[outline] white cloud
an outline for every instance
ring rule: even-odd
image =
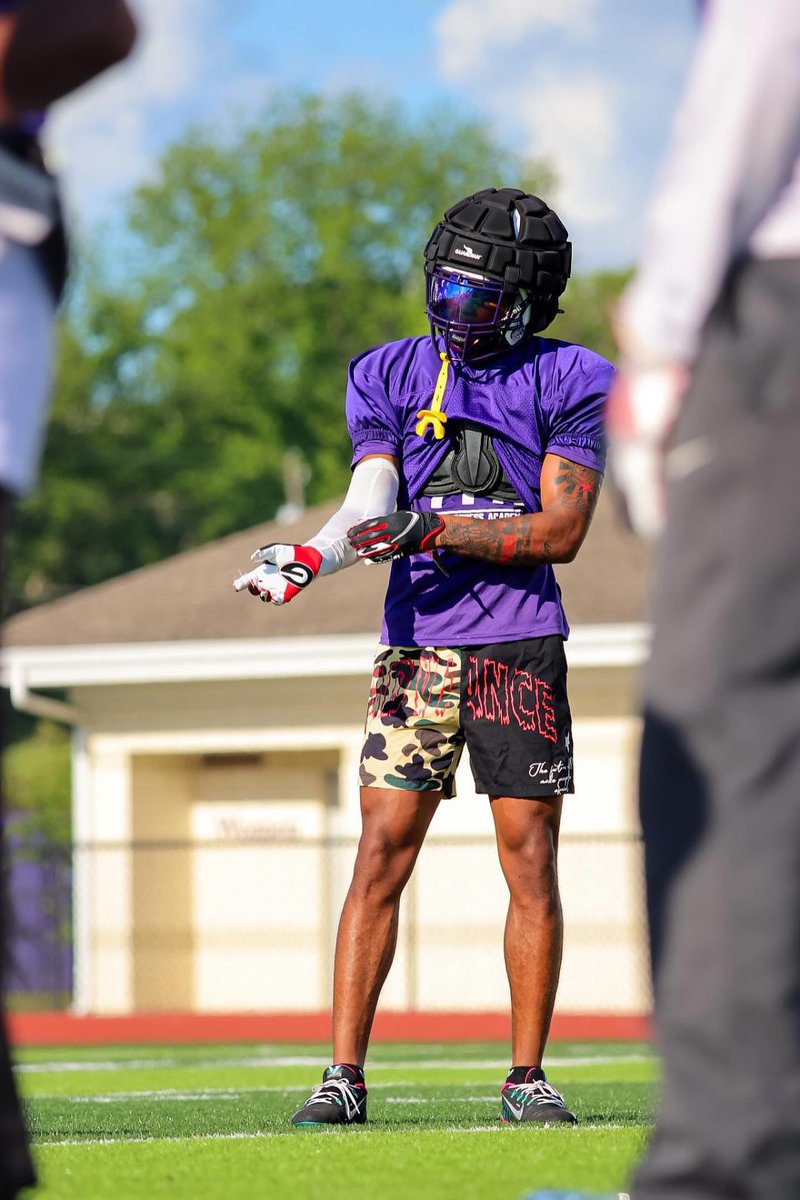
[[[113,196],[139,184],[152,170],[154,150],[148,137],[148,121],[155,115],[166,112],[190,97],[209,69],[213,0],[138,0],[136,10],[140,29],[139,40],[131,59],[55,106],[48,120],[47,141],[53,162],[63,175],[68,204],[89,221],[109,210]]]
[[[576,219],[588,224],[601,223],[612,216],[617,204],[617,130],[619,126],[618,95],[613,81],[592,75],[576,75],[570,78],[552,78],[547,81],[535,81],[527,89],[517,90],[515,105],[523,149],[544,157],[555,166],[559,204]]]
[[[139,100],[156,100],[169,102],[186,93],[195,83],[202,67],[207,65],[208,51],[204,44],[211,25],[212,7],[208,0],[139,0],[137,11],[140,15],[143,44],[135,62],[137,93]]]
[[[506,48],[519,46],[520,42],[533,42],[546,28],[567,30],[575,37],[584,38],[590,31],[597,0],[491,0],[491,20],[487,19],[486,0],[454,0],[440,12],[434,26],[439,46],[439,61],[446,77],[456,83],[463,81],[467,72],[486,70],[486,80],[495,79],[498,68],[498,53]]]
[[[553,168],[559,184],[551,197],[571,230],[575,227],[584,243],[589,232],[610,223],[620,208],[621,172],[618,138],[623,97],[615,79],[592,63],[594,47],[599,39],[598,0],[493,0],[491,27],[480,16],[482,0],[454,0],[442,12],[437,23],[438,58],[443,73],[456,89],[469,90],[470,100],[496,128],[503,141],[524,157],[544,157]],[[485,79],[485,85],[475,86],[475,79]]]

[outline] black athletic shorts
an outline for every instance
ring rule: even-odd
[[[567,668],[563,640],[559,635],[462,648],[381,648],[375,661],[366,719],[359,780],[363,786],[455,794],[455,772],[466,742],[477,792],[492,796],[535,797],[574,792],[571,718],[566,689]]]

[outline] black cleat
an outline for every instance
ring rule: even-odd
[[[291,1123],[296,1126],[349,1125],[366,1123],[367,1090],[362,1072],[345,1065],[333,1065],[325,1070],[322,1084],[313,1091],[304,1105],[291,1117]]]
[[[541,1123],[562,1123],[575,1124],[577,1120],[576,1116],[566,1109],[562,1095],[547,1082],[545,1074],[540,1068],[532,1068],[527,1074],[524,1082],[519,1083],[507,1081],[501,1091],[501,1118],[504,1123],[513,1124],[532,1122]]]

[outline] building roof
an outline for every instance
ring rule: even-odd
[[[4,624],[3,641],[7,647],[79,646],[237,639],[285,638],[378,633],[388,567],[360,565],[321,581],[311,594],[282,609],[259,603],[246,593],[236,595],[231,586],[234,576],[249,568],[252,549],[270,542],[302,543],[318,531],[337,506],[335,501],[308,510],[292,522],[263,524],[20,613]],[[574,562],[556,569],[571,625],[633,624],[646,619],[647,551],[639,539],[621,529],[610,497],[604,494],[585,544]]]

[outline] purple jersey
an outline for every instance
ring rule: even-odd
[[[483,367],[452,363],[442,408],[451,428],[459,419],[473,422],[491,432],[497,457],[519,498],[519,503],[475,495],[425,496],[425,485],[450,448],[450,439],[435,440],[430,429],[421,437],[416,432],[418,412],[430,404],[441,363],[429,337],[400,340],[366,352],[351,362],[346,404],[347,422],[354,448],[353,465],[368,454],[382,453],[398,457],[402,482],[397,507],[458,513],[484,519],[541,511],[539,486],[543,457],[551,452],[596,471],[604,471],[603,410],[614,369],[609,362],[586,348],[541,337]],[[568,626],[551,565],[507,567],[442,551],[438,557],[447,575],[438,570],[430,555],[420,554],[393,563],[386,600],[382,636],[384,644],[406,647],[475,645],[557,634],[567,637]]]

